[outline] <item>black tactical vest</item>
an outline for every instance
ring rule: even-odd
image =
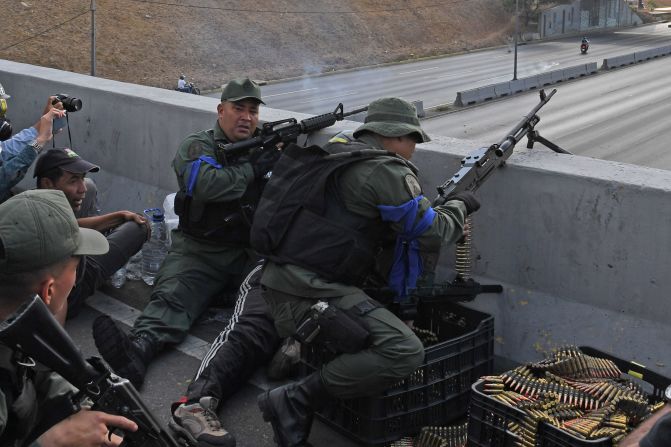
[[[251,230],[251,245],[260,255],[280,264],[289,263],[308,269],[329,280],[360,286],[374,270],[376,257],[385,245],[394,241],[394,235],[385,222],[365,218],[347,210],[338,196],[338,178],[343,169],[353,163],[378,157],[389,157],[404,163],[402,159],[391,153],[380,150],[371,150],[369,145],[352,141],[347,144],[329,144],[323,148],[312,146],[305,148],[292,144],[284,150],[262,195]]]
[[[262,179],[256,179],[248,185],[242,198],[227,202],[212,202],[199,200],[187,195],[186,190],[180,190],[175,196],[175,212],[179,217],[179,229],[189,236],[200,240],[234,246],[249,247],[249,236],[252,219],[263,190],[266,181]],[[222,156],[222,148],[230,142],[223,140],[214,140],[214,130],[209,130],[208,133],[212,140],[212,146],[217,156],[217,162],[224,166],[235,166],[248,161],[246,157],[240,157],[234,160],[228,160]]]

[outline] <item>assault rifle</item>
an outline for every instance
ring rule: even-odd
[[[336,121],[340,121],[349,116],[367,111],[368,106],[344,113],[343,104],[340,102],[333,112],[320,115],[305,119],[299,122],[294,118],[289,118],[277,121],[263,123],[260,135],[255,137],[237,142],[224,145],[217,149],[217,156],[224,156],[220,159],[230,159],[248,154],[252,149],[259,148],[269,148],[274,147],[279,143],[288,143],[295,142],[301,134],[308,134],[312,132],[332,126]]]
[[[49,421],[43,421],[35,432],[39,434],[61,420],[79,411],[88,399],[93,402],[92,409],[111,414],[123,416],[135,422],[138,426],[137,432],[119,433],[123,438],[122,447],[176,447],[180,446],[170,433],[163,429],[157,419],[142,400],[134,386],[126,379],[116,376],[102,360],[95,357],[85,360],[79,350],[39,297],[35,296],[32,300],[23,305],[8,319],[0,323],[0,342],[21,352],[55,372],[80,390],[77,394],[67,394],[57,401],[49,411],[42,411],[46,415],[53,415]]]
[[[463,191],[469,191],[473,192],[479,188],[490,175],[494,172],[495,168],[502,167],[507,159],[512,155],[515,145],[524,137],[528,137],[527,148],[532,148],[535,142],[539,142],[555,152],[569,154],[570,153],[541,136],[534,128],[540,120],[537,113],[551,98],[557,92],[554,88],[547,96],[542,88],[539,93],[540,101],[500,142],[487,147],[480,148],[472,152],[462,159],[460,170],[438,188],[438,195],[433,202],[434,206],[444,204],[451,195]]]

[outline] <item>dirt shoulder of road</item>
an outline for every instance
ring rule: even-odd
[[[338,2],[327,0],[259,0],[252,2],[233,0],[179,0],[150,2],[142,0],[96,0],[96,76],[158,87],[173,88],[180,73],[204,89],[217,88],[231,79],[244,76],[267,80],[325,73],[337,70],[472,50],[506,43],[513,29],[511,16],[497,2],[486,0],[428,2],[424,0],[353,0]],[[0,47],[0,58],[88,74],[90,70],[91,17],[89,0],[8,0],[3,12],[4,39]]]

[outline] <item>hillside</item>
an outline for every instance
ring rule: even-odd
[[[235,0],[96,0],[96,74],[102,77],[148,85],[172,88],[179,74],[183,73],[202,88],[217,87],[234,77],[248,75],[258,79],[277,79],[466,50],[505,43],[512,30],[512,20],[496,0],[340,0],[258,0],[254,2]],[[57,68],[82,73],[90,73],[91,0],[1,0],[4,36],[0,45],[0,58]]]

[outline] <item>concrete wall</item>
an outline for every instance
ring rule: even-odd
[[[671,308],[669,301],[671,258],[671,172],[554,153],[540,146],[527,151],[522,143],[507,165],[477,192],[483,206],[475,216],[474,273],[484,283],[500,283],[506,287],[502,295],[481,295],[469,305],[496,315],[496,353],[503,358],[521,361],[541,358],[541,352],[566,343],[594,346],[645,364],[664,374],[671,375]],[[70,116],[74,146],[86,159],[101,164],[102,172],[92,175],[99,184],[105,210],[124,208],[136,210],[161,205],[164,195],[176,188],[170,162],[179,143],[188,132],[213,125],[217,100],[158,89],[133,85],[0,60],[0,81],[11,95],[10,114],[17,129],[36,121],[48,93],[66,92],[83,99],[85,108]],[[426,195],[433,198],[435,187],[457,170],[461,157],[480,144],[438,136],[420,149],[413,160],[421,168]],[[452,248],[443,253],[441,275],[448,277],[453,260]],[[262,109],[262,119],[273,120],[294,115],[282,111]],[[346,122],[328,131],[328,135],[358,123]],[[59,144],[65,144],[67,137],[59,136]]]
[[[558,36],[564,34],[583,32],[596,29],[629,26],[641,24],[642,20],[634,13],[624,0],[576,0],[568,5],[559,5],[542,12],[539,16],[539,32],[541,37]]]

